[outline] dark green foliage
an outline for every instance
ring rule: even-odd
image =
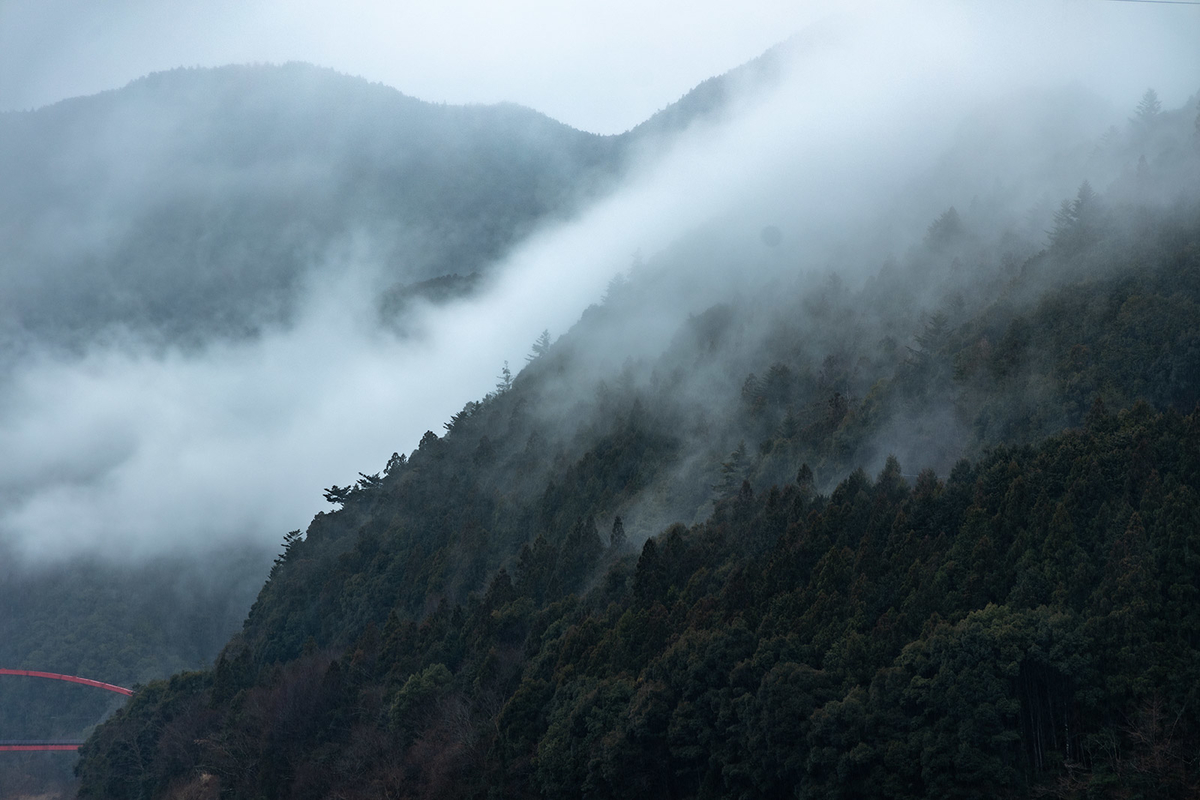
[[[85,794],[128,799],[212,776],[224,798],[359,796],[454,797],[1106,797],[1195,795],[1200,737],[1200,411],[1200,216],[1188,201],[1152,215],[1083,186],[1066,206],[1050,248],[1021,261],[993,262],[963,214],[942,215],[917,255],[852,289],[838,279],[788,288],[777,283],[689,318],[665,353],[649,364],[630,361],[595,378],[589,356],[656,285],[633,278],[553,345],[546,334],[516,381],[452,417],[444,438],[428,432],[411,455],[330,495],[341,508],[316,516],[303,538],[290,536],[243,629],[209,674],[166,698],[158,688],[96,732],[79,766]],[[902,302],[922,280],[948,288],[924,308]],[[190,708],[184,746],[163,733]],[[981,262],[969,280],[954,277],[958,258]],[[123,757],[126,741],[141,742],[142,762]],[[607,549],[596,526],[614,519]]]
[[[627,538],[622,518],[619,515],[614,518],[609,540],[609,546],[611,550],[619,552],[627,546]]]
[[[199,734],[212,724],[217,712],[205,708],[202,702],[204,694],[211,688],[211,675],[207,673],[181,673],[166,681],[155,681],[139,690],[136,697],[114,715],[114,731],[120,728],[118,736],[90,740],[81,750],[82,776],[81,798],[150,797],[162,792],[176,775],[197,759],[200,749]],[[89,772],[104,770],[100,780],[89,780]]]
[[[1035,448],[1001,449],[975,467],[961,466],[946,484],[923,475],[910,490],[894,461],[874,480],[857,473],[828,497],[806,498],[800,485],[719,506],[711,522],[690,530],[677,527],[645,543],[636,564],[616,561],[609,570],[629,576],[608,602],[554,600],[545,585],[572,575],[542,537],[522,556],[516,585],[501,572],[483,596],[455,609],[440,608],[418,625],[389,620],[378,646],[370,636],[333,661],[316,652],[267,669],[235,694],[221,688],[237,659],[221,659],[213,681],[198,676],[150,686],[88,745],[81,765],[85,796],[128,797],[160,790],[180,768],[217,775],[231,796],[298,796],[298,786],[386,785],[469,796],[502,782],[508,796],[602,796],[766,797],[798,787],[806,796],[961,797],[1019,796],[1038,790],[1093,796],[1115,786],[1167,787],[1169,796],[1196,789],[1188,748],[1200,732],[1194,700],[1200,644],[1195,607],[1178,603],[1200,591],[1197,533],[1200,417],[1133,409],[1090,429],[1072,431]],[[575,548],[599,550],[594,526],[584,520],[567,539]],[[770,542],[755,556],[743,544],[766,535]],[[168,743],[181,735],[196,743],[178,750]]]

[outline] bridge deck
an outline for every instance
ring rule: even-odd
[[[60,751],[73,751],[78,749],[84,740],[0,740],[0,752]]]

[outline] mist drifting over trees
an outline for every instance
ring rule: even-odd
[[[442,106],[327,69],[297,63],[162,71],[107,93],[0,116],[0,452],[0,534],[9,661],[144,685],[81,749],[80,797],[556,796],[944,796],[948,793],[1075,796],[1157,786],[1171,796],[1196,790],[1190,594],[1200,588],[1188,544],[1196,514],[1195,407],[1200,395],[1200,117],[1192,17],[1130,22],[1132,10],[960,5],[860,11],[825,18],[620,135],[588,134],[520,106]],[[55,696],[4,689],[0,720],[28,728],[55,708]],[[89,729],[114,709],[80,699],[88,718],[46,732]],[[25,761],[10,772],[28,786],[63,769]],[[74,609],[91,606],[108,621],[83,638]],[[1152,49],[1180,68],[1165,72],[1133,55]],[[1124,31],[1107,50],[1093,38]]]

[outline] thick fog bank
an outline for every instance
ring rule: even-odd
[[[1038,199],[1062,200],[1084,179],[1115,180],[1087,161],[1107,126],[1123,126],[1144,89],[1153,84],[1169,107],[1182,104],[1200,73],[1200,18],[1109,4],[994,5],[979,4],[884,8],[837,17],[799,36],[782,80],[769,94],[745,101],[727,124],[695,127],[608,197],[565,223],[543,228],[493,269],[491,280],[475,298],[419,311],[404,339],[380,327],[374,305],[377,242],[339,255],[318,254],[292,322],[254,337],[184,349],[133,340],[87,346],[81,354],[26,354],[0,386],[0,531],[24,556],[44,560],[84,551],[125,557],[220,547],[236,541],[276,542],[322,507],[321,489],[382,468],[393,451],[412,449],[426,430],[438,431],[450,415],[491,389],[505,361],[516,368],[540,331],[564,332],[639,253],[645,264],[632,275],[647,291],[635,314],[590,348],[563,383],[560,410],[630,358],[652,358],[667,348],[688,316],[771,285],[832,272],[858,283],[926,236],[929,224],[951,205],[993,223],[982,235],[995,235],[1021,221]],[[688,390],[703,394],[706,385],[694,380]]]

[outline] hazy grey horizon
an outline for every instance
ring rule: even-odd
[[[419,99],[450,104],[514,102],[580,129],[608,135],[626,130],[673,102],[703,80],[725,72],[816,23],[834,19],[923,18],[963,12],[1011,39],[1001,67],[1018,69],[1040,46],[1027,38],[1069,32],[1062,53],[1075,64],[1072,77],[1091,87],[1125,94],[1142,88],[1150,75],[1165,103],[1180,104],[1195,87],[1200,8],[1104,0],[993,3],[986,0],[890,3],[855,0],[750,0],[744,3],[663,1],[649,5],[631,0],[562,4],[544,0],[522,0],[498,5],[476,0],[395,4],[370,0],[308,2],[213,0],[117,0],[99,5],[81,0],[10,0],[0,5],[0,110],[25,110],[118,87],[147,74],[177,67],[303,61],[382,83]],[[1128,73],[1094,80],[1098,67],[1124,61]]]

